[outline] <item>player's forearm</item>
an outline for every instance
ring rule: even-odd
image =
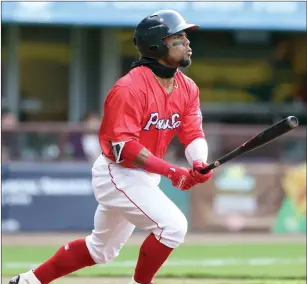
[[[145,170],[151,173],[154,173],[168,177],[169,169],[173,167],[175,168],[177,167],[159,158],[154,155],[142,145],[135,141],[130,141],[125,143],[125,145],[122,151],[122,159],[129,161],[137,167]]]
[[[192,166],[194,161],[199,160],[205,163],[207,162],[208,154],[208,146],[207,142],[205,138],[196,138],[198,139],[194,139],[186,148],[185,151],[185,155],[190,165]]]

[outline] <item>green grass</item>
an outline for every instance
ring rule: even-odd
[[[217,280],[200,279],[196,282],[191,283],[191,280],[174,279],[172,280],[161,280],[159,279],[153,283],[156,284],[304,284],[307,282],[304,280],[293,280],[295,281],[287,280],[234,280],[230,282],[229,280],[223,280],[215,281]],[[87,279],[89,283],[98,284],[126,284],[128,283],[127,279],[123,279],[120,281],[113,281],[109,279],[104,279],[100,278],[95,280],[91,279]],[[79,281],[85,279],[73,278],[61,278],[51,283],[60,284],[85,284]],[[6,277],[2,279],[3,283],[8,283],[10,279]]]
[[[251,280],[243,280],[241,281],[239,280],[234,283],[235,282],[230,282],[226,280],[223,281],[223,280],[216,282],[217,281],[203,280],[203,282],[199,281],[198,284],[306,284],[306,281],[304,280],[297,280],[293,281],[289,280],[283,281],[277,280],[255,280],[257,281]],[[189,282],[187,281],[183,281],[181,282],[177,280],[177,281],[164,283],[162,282],[156,281],[155,284],[189,284]],[[111,283],[114,284],[119,284],[117,283]],[[68,284],[67,282],[65,283]],[[70,283],[69,284],[73,284],[71,283]]]
[[[202,278],[216,278],[253,279],[259,282],[250,282],[254,284],[300,284],[307,281],[298,281],[306,279],[306,244],[225,244],[195,245],[185,244],[174,251],[169,260],[158,273],[157,277],[179,277]],[[3,247],[2,256],[2,276],[11,276],[27,270],[31,268],[31,264],[38,264],[53,254],[57,248],[53,247],[9,247]],[[132,276],[138,253],[138,246],[127,246],[122,249],[119,257],[107,265],[99,265],[81,270],[71,275],[73,276]],[[270,278],[272,280],[285,280],[269,282]],[[249,284],[249,282],[243,282]]]

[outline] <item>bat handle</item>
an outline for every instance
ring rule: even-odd
[[[220,167],[220,163],[217,159],[216,161],[210,164],[205,168],[201,169],[200,172],[202,174],[206,174],[211,170],[218,167],[219,165]]]

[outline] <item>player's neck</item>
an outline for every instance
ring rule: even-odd
[[[163,87],[167,90],[169,90],[173,88],[174,86],[174,77],[166,78],[159,77],[159,75],[155,74],[157,75],[155,75],[157,79],[161,85]],[[163,66],[165,66],[165,68],[176,68],[178,67],[173,67],[168,65],[163,59],[158,59],[157,61]]]
[[[170,78],[162,78],[154,74],[154,72],[152,72],[154,76],[158,82],[165,90],[169,95],[175,88],[178,88],[178,85],[176,79],[174,77]]]
[[[174,77],[177,71],[177,68],[170,67],[165,64],[161,64],[158,60],[152,58],[142,57],[137,61],[132,63],[131,68],[132,69],[139,66],[146,66],[151,69],[153,73],[157,76],[161,78],[168,78],[166,79],[172,78]]]
[[[161,78],[155,75],[156,79],[158,80],[162,87],[166,88],[164,89],[169,89],[174,86],[174,77],[170,78]]]

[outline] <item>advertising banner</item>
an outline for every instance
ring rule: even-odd
[[[306,164],[298,165],[283,165],[276,163],[230,163],[217,168],[212,179],[204,184],[196,186],[193,190],[185,192],[175,189],[167,179],[162,179],[160,186],[166,194],[180,209],[189,220],[189,231],[226,232],[253,231],[262,232],[289,233],[306,233]],[[93,218],[97,204],[92,191],[90,165],[86,163],[55,163],[51,164],[29,163],[21,163],[2,168],[2,228],[3,232],[26,231],[74,231],[91,230],[93,226]]]
[[[289,167],[282,180],[282,186],[285,192],[285,197],[277,214],[277,217],[273,226],[273,231],[276,233],[293,233],[300,232],[298,233],[306,232],[306,190],[306,164],[301,164],[303,165]]]
[[[306,232],[306,165],[299,167],[294,167],[290,165],[283,165],[276,163],[230,163],[216,169],[214,177],[212,180],[205,184],[197,186],[192,192],[191,199],[191,225],[193,230],[202,231],[226,231],[230,232],[249,231],[287,233]]]
[[[91,166],[87,163],[14,163],[7,165],[3,165],[2,172],[2,230],[5,232],[28,231],[87,231],[92,230],[93,226],[94,215],[97,205],[96,201],[93,194],[91,180]],[[162,179],[160,186],[168,197],[178,206],[189,220],[189,192],[181,192],[173,187],[167,179]]]
[[[68,164],[64,166],[61,164],[53,164],[27,163],[7,166],[2,182],[2,230],[11,232],[18,231],[33,231],[37,230],[41,231],[74,230],[91,230],[93,226],[93,218],[97,203],[92,192],[90,176],[90,168],[88,164],[78,165]]]

